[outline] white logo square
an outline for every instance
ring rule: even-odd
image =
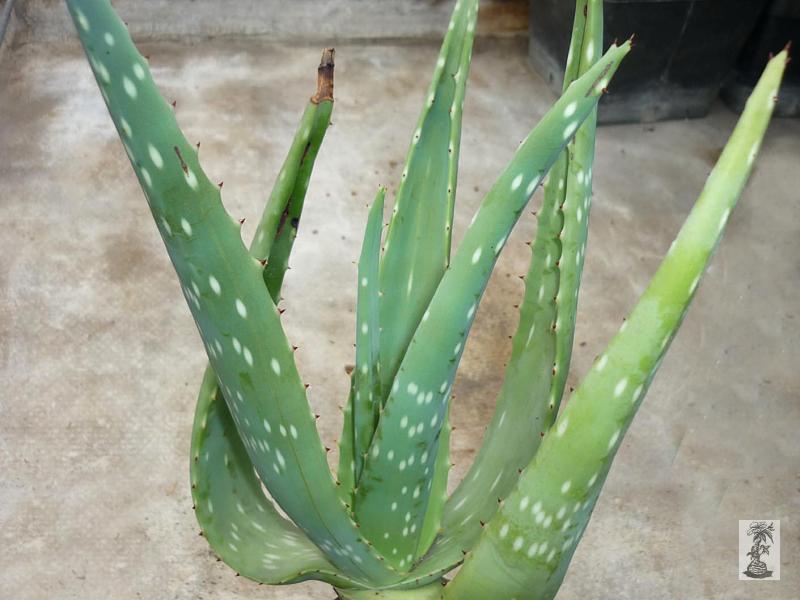
[[[773,519],[748,519],[739,521],[739,580],[747,581],[758,580],[780,580],[780,521]]]

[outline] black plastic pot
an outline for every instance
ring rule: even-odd
[[[776,53],[788,42],[792,42],[795,52],[800,45],[800,0],[773,0],[743,48],[734,73],[722,91],[723,100],[734,110],[741,112],[747,99],[771,53]],[[787,66],[775,114],[786,117],[800,117],[800,61],[795,59]]]
[[[636,34],[636,45],[615,76],[609,94],[602,99],[599,117],[600,122],[634,122],[705,116],[718,93],[723,80],[734,65],[742,47],[756,24],[768,0],[604,0],[605,48],[615,39],[622,40]],[[574,13],[574,2],[567,0],[530,0],[530,59],[534,68],[560,93]]]

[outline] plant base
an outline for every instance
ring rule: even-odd
[[[413,589],[393,590],[354,590],[340,589],[336,588],[339,600],[441,600],[443,588],[442,582],[438,582],[422,587]]]

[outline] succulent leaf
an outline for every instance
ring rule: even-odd
[[[448,478],[451,467],[449,448],[452,428],[450,422],[448,405],[438,443],[437,455],[434,462],[429,503],[422,526],[415,558],[419,558],[427,553],[437,536],[441,533],[445,505],[448,498],[447,494]]]
[[[344,585],[350,581],[339,573],[296,525],[279,516],[272,504],[265,496],[219,389],[213,369],[208,366],[200,389],[193,428],[191,455],[200,458],[191,462],[192,491],[197,518],[209,543],[218,555],[237,572],[263,583],[286,583],[311,578]],[[306,108],[251,245],[250,254],[256,258],[267,257],[272,276],[266,279],[268,293],[276,305],[280,298],[280,290],[306,193],[311,170],[329,124],[332,107],[333,50],[324,51],[318,74],[318,89]],[[239,551],[245,540],[253,544],[252,528],[258,529],[256,538],[270,538],[257,544],[257,550]],[[209,510],[211,506],[218,507],[214,515]],[[273,245],[269,236],[277,237]]]
[[[258,259],[267,259],[269,264],[277,263],[283,265],[285,261],[269,261],[272,249],[285,225],[289,221],[290,205],[295,194],[295,190],[304,196],[307,184],[300,175],[304,170],[301,162],[306,152],[307,144],[314,140],[311,134],[320,106],[309,101],[304,111],[287,155],[275,181],[269,198],[265,206],[250,247],[250,254]],[[279,295],[269,293],[275,303],[279,301]]]
[[[477,306],[497,258],[512,228],[542,178],[585,118],[589,115],[631,44],[627,42],[621,46],[613,46],[597,64],[571,86],[523,142],[508,167],[489,192],[477,212],[414,335],[393,383],[359,482],[355,502],[357,518],[365,535],[384,555],[401,569],[408,567],[409,556],[413,558],[418,542],[419,530],[425,517],[431,486],[430,469],[438,450],[438,440],[447,408],[450,389]]]
[[[219,188],[205,177],[194,151],[180,131],[170,106],[163,100],[150,76],[146,61],[139,55],[125,28],[107,1],[68,0],[68,7],[102,93],[154,216],[238,431],[254,467],[277,503],[342,572],[380,583],[398,578],[362,537],[338,495],[293,356],[274,303],[264,291],[263,269],[242,244],[238,223],[227,214],[221,202]]]
[[[522,473],[517,486],[484,531],[456,577],[445,590],[445,598],[465,600],[493,597],[523,597],[539,600],[554,598],[575,548],[586,526],[615,454],[687,310],[702,275],[718,243],[731,212],[746,183],[774,107],[787,56],[784,50],[769,62],[704,189],[659,268],[628,319],[578,387],[528,467]]]
[[[262,583],[275,584],[292,583],[309,579],[318,579],[337,586],[348,587],[365,583],[343,576],[297,526],[280,515],[264,492],[217,384],[216,376],[211,368],[206,372],[199,396],[192,436],[191,480],[195,513],[204,535],[217,555],[239,574]]]
[[[354,373],[351,373],[349,391],[347,403],[343,409],[343,426],[341,435],[338,442],[339,456],[337,474],[338,488],[340,497],[349,507],[352,512],[354,499],[355,479],[354,423],[353,418],[355,395]]]
[[[403,172],[380,266],[381,303],[380,308],[381,405],[385,402],[386,394],[408,343],[449,262],[454,204],[455,199],[463,106],[478,10],[478,0],[460,0],[454,8],[449,27],[442,44],[430,88],[411,143]],[[362,461],[347,453],[349,441],[340,443],[339,479],[344,484],[352,479],[358,482]],[[449,445],[439,448],[433,475],[437,489],[446,489],[449,468]],[[437,530],[445,499],[438,495],[432,503],[428,530]],[[346,438],[352,422],[345,420],[342,441]],[[351,463],[358,472],[352,476],[345,471]],[[364,452],[367,448],[354,448],[355,453]],[[436,468],[440,464],[448,465],[443,471]]]
[[[596,108],[578,130],[562,156],[561,169],[566,165],[566,173],[560,171],[555,178],[551,177],[544,193],[556,196],[562,214],[563,226],[560,237],[561,256],[557,266],[559,270],[559,290],[556,300],[557,317],[554,325],[556,348],[549,402],[551,413],[550,423],[558,411],[569,371],[574,335],[579,290],[588,234],[589,217],[592,197],[592,184],[597,113]],[[572,78],[582,75],[596,62],[603,39],[603,0],[579,0],[576,10],[575,30],[583,28],[585,32],[580,45],[575,45],[565,72],[565,88]]]
[[[378,420],[381,401],[379,347],[380,339],[379,308],[379,268],[384,200],[386,189],[381,186],[369,212],[358,270],[358,287],[356,317],[356,367],[354,373],[354,397],[352,407],[355,471],[355,478],[357,481]]]
[[[471,548],[481,531],[480,522],[488,522],[497,510],[498,499],[505,498],[516,483],[519,471],[529,463],[539,446],[541,438],[555,419],[569,366],[578,288],[587,233],[596,122],[596,112],[594,108],[551,169],[546,183],[543,204],[538,214],[537,234],[532,249],[531,265],[525,279],[525,293],[520,308],[520,320],[512,342],[512,351],[494,414],[476,458],[462,481],[447,502],[442,535],[431,552],[428,563],[454,564],[461,560],[462,552]],[[564,88],[589,70],[599,56],[602,40],[602,2],[598,0],[578,0]]]
[[[257,258],[267,257],[267,263],[264,270],[264,277],[269,293],[276,304],[280,298],[279,292],[288,266],[289,258],[297,233],[311,174],[322,140],[329,125],[334,101],[330,98],[316,103],[317,108],[310,123],[306,123],[305,114],[297,133],[279,179],[285,171],[290,171],[284,178],[292,182],[289,195],[284,198],[283,194],[273,195],[268,203],[251,249],[251,254]],[[265,242],[270,234],[274,235],[274,241],[267,253],[262,251],[258,242],[261,235]],[[272,213],[272,206],[283,207],[273,234]],[[332,70],[332,58],[328,59],[323,54],[323,62],[320,66],[320,70],[329,66]],[[301,141],[301,153],[297,156],[293,153],[299,137]],[[311,99],[307,112],[315,105],[316,96]],[[283,190],[280,181],[274,186],[277,191]]]
[[[461,0],[455,6],[447,33],[444,39],[424,107],[411,142],[388,232],[381,267],[381,330],[382,389],[388,391],[407,346],[449,262],[452,225],[460,143],[462,111],[478,9],[478,0]]]
[[[286,157],[277,177],[257,228],[250,249],[251,254],[258,259],[268,259],[265,276],[271,296],[277,305],[279,298],[278,292],[288,265],[288,258],[296,233],[314,163],[323,139],[329,125],[333,106],[333,84],[334,50],[329,48],[324,50],[318,70],[317,89],[305,109]],[[280,247],[273,250],[273,243]]]
[[[390,232],[382,267],[382,283],[386,281],[382,305],[383,325],[382,348],[400,352],[383,359],[385,363],[391,363],[392,374],[381,377],[386,384],[393,379],[403,353],[450,260],[453,219],[457,182],[463,109],[478,13],[478,0],[462,0],[456,4],[440,54],[426,104],[410,149],[404,178],[401,182]],[[450,465],[450,422],[448,413],[444,416],[443,430],[432,468],[430,497],[413,561],[426,552],[439,531],[445,503]],[[436,154],[443,154],[447,150],[446,190],[436,167]],[[443,190],[446,201],[446,211],[430,211],[431,198],[441,197]],[[388,288],[396,282],[404,282],[410,303],[401,301],[403,290],[395,288],[395,295],[387,296]],[[443,135],[448,126],[447,147]],[[442,258],[445,269],[440,268]]]

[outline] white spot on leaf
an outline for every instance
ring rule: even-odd
[[[247,318],[247,309],[245,305],[241,299],[237,298],[235,301],[235,305],[237,312],[241,318]]]
[[[134,82],[127,77],[128,76],[123,76],[123,87],[126,93],[130,98],[134,99],[138,96],[138,91]]]
[[[90,29],[90,24],[87,18],[83,12],[79,8],[75,8],[75,13],[78,20],[80,26],[84,31],[88,32]]]
[[[156,168],[160,169],[163,168],[163,159],[160,153],[156,147],[152,143],[148,143],[148,152],[151,160]]]
[[[213,275],[209,275],[209,284],[212,290],[217,296],[221,296],[221,287],[217,279]]]

